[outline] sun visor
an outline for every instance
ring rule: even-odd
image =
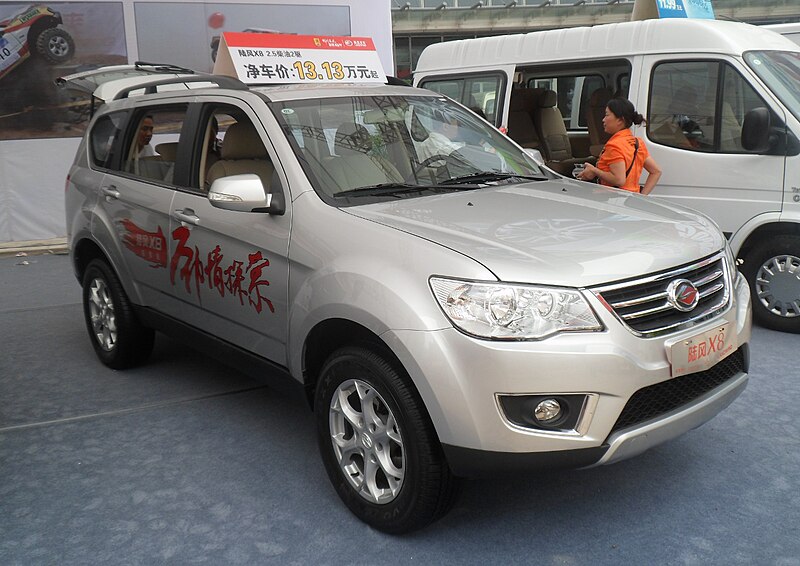
[[[372,39],[365,37],[339,37],[264,33],[224,32],[221,37],[213,73],[235,77],[246,84],[330,83],[386,83],[386,76]]]

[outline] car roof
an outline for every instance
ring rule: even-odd
[[[117,65],[100,67],[60,77],[54,80],[59,88],[89,94],[104,102],[112,101],[123,90],[160,79],[174,79],[186,77],[204,76],[206,74],[196,72],[176,65],[139,62],[132,65]]]

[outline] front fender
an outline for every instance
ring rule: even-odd
[[[733,253],[738,257],[743,245],[747,242],[748,238],[762,226],[785,223],[791,223],[800,225],[800,211],[792,210],[781,212],[770,212],[758,215],[752,218],[738,229],[732,236],[729,241]]]

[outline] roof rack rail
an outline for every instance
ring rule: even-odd
[[[196,74],[197,72],[191,69],[168,63],[154,63],[142,61],[134,61],[134,66],[137,70],[146,67],[148,71],[156,72],[190,74]]]
[[[157,87],[165,85],[203,82],[216,84],[219,88],[226,88],[236,90],[249,90],[248,85],[237,79],[229,76],[205,74],[195,74],[191,76],[174,77],[149,82],[132,86],[122,89],[114,96],[113,100],[117,100],[127,98],[129,93],[144,89],[144,94],[153,94],[158,92]]]

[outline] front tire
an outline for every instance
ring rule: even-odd
[[[800,334],[800,237],[791,235],[783,235],[760,241],[746,256],[742,270],[751,288],[754,320],[762,326],[775,330]]]
[[[149,356],[154,346],[154,331],[143,326],[137,319],[130,302],[117,276],[105,261],[95,259],[89,263],[83,277],[83,303],[85,320],[92,344],[99,359],[106,365],[114,369],[123,369],[142,364]]]
[[[421,528],[441,517],[450,509],[458,493],[458,480],[451,474],[432,424],[419,395],[411,385],[405,373],[398,370],[386,355],[376,349],[361,347],[348,347],[335,352],[326,363],[321,373],[315,396],[315,410],[320,450],[327,473],[339,496],[351,511],[364,522],[383,532],[397,534]]]
[[[57,27],[44,29],[36,39],[36,49],[38,54],[51,64],[60,64],[72,58],[75,52],[75,44],[73,38],[66,30]]]

